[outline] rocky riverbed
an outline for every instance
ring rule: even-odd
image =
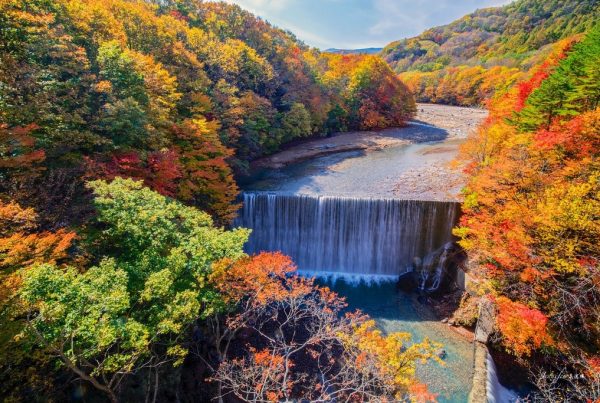
[[[262,168],[279,169],[289,165],[324,155],[352,151],[375,151],[419,141],[427,141],[429,137],[439,138],[439,132],[431,136],[426,126],[443,129],[447,132],[447,139],[463,139],[488,115],[485,109],[458,107],[430,104],[417,104],[417,116],[404,128],[394,128],[377,131],[364,131],[337,133],[329,137],[309,140],[290,147],[273,155],[258,160],[253,164],[255,168]],[[412,129],[416,126],[423,128],[416,133]]]
[[[406,127],[382,130],[377,132],[354,132],[334,135],[333,137],[312,140],[291,147],[281,152],[258,161],[254,165],[256,173],[249,190],[281,191],[295,194],[330,195],[364,197],[380,197],[423,200],[457,200],[464,181],[459,169],[451,165],[464,139],[487,117],[487,111],[480,109],[424,104],[419,104],[417,116]]]

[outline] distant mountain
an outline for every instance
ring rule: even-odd
[[[474,93],[461,98],[461,94],[455,94],[457,99],[440,99],[430,87],[437,87],[450,74],[455,74],[454,80],[465,74],[466,68],[472,68],[466,74],[474,82],[486,80],[486,73],[476,69],[494,69],[496,75],[514,76],[513,68],[519,71],[526,71],[543,59],[554,43],[577,34],[585,32],[600,20],[600,0],[519,0],[502,7],[481,9],[447,25],[432,28],[415,37],[392,42],[383,49],[381,55],[397,73],[408,72],[404,77],[410,82],[420,100],[447,103],[472,104],[482,102],[481,97],[493,93],[500,81],[495,82],[492,89],[486,89],[486,94],[478,95]]]
[[[381,53],[397,72],[412,70],[433,71],[450,65],[473,64],[518,66],[522,60],[544,46],[555,42],[563,38],[588,30],[596,21],[600,21],[600,0],[520,0],[502,7],[481,9],[448,25],[432,28],[415,37],[394,42],[386,46]]]
[[[326,50],[323,52],[329,53],[342,54],[347,55],[345,54],[367,55],[371,55],[380,53],[383,49],[384,48],[373,48],[351,49],[341,49],[331,48]]]

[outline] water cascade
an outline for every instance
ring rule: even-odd
[[[415,264],[414,266],[417,271],[418,269],[419,277],[419,290],[432,292],[437,290],[441,283],[446,265],[447,260],[450,255],[453,248],[453,243],[449,242],[438,250],[428,254],[425,258],[425,261],[421,264]]]
[[[498,379],[496,366],[492,357],[488,351],[486,364],[487,370],[487,382],[486,386],[487,402],[490,403],[503,403],[516,402],[518,399],[518,395],[501,384]]]
[[[329,276],[371,280],[394,279],[414,269],[421,272],[421,286],[429,291],[438,287],[450,244],[453,240],[451,229],[456,224],[459,214],[459,203],[450,202],[416,201],[389,199],[375,199],[323,196],[291,195],[267,193],[244,193],[243,198],[243,207],[234,225],[251,228],[253,232],[246,247],[249,254],[264,251],[281,251],[294,259],[300,271],[319,276]]]

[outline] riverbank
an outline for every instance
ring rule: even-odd
[[[292,146],[273,155],[257,160],[252,164],[254,168],[279,169],[286,166],[308,160],[320,156],[352,151],[363,151],[368,152],[379,151],[385,148],[416,142],[434,141],[439,140],[439,132],[431,129],[441,129],[446,131],[445,139],[463,139],[483,121],[487,115],[487,111],[482,109],[429,104],[417,104],[417,116],[403,128],[393,128],[376,131],[359,131],[333,134],[331,137],[314,139]],[[409,128],[417,129],[418,133],[408,130]]]
[[[405,127],[384,130],[338,134],[328,138],[315,139],[299,144],[273,155],[255,162],[252,169],[255,173],[253,190],[276,190],[299,194],[397,198],[414,200],[459,201],[464,178],[460,170],[454,168],[451,163],[455,158],[463,141],[487,116],[487,112],[481,109],[425,104],[419,104],[416,118]]]

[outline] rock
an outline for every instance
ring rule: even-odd
[[[407,292],[411,292],[415,290],[417,288],[418,284],[415,274],[415,272],[408,272],[410,273],[406,273],[400,277],[397,284],[397,288],[403,291]]]
[[[441,360],[445,360],[447,358],[447,354],[446,350],[442,349],[441,349],[437,351],[436,354]]]

